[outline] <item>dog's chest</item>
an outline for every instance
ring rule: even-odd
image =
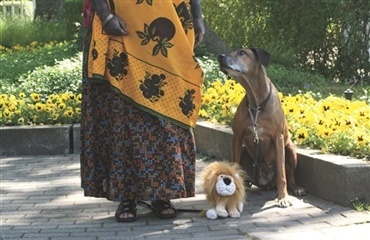
[[[272,137],[268,130],[263,125],[259,126],[249,125],[246,130],[246,133],[242,135],[244,135],[244,146],[245,144],[249,150],[251,146],[252,147],[255,148],[255,144],[257,143],[260,147],[269,147],[270,144],[272,140]]]

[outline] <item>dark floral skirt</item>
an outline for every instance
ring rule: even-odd
[[[195,146],[194,137],[192,132],[141,110],[122,98],[119,94],[112,90],[109,84],[102,82],[92,82],[88,80],[83,80],[83,94],[81,132],[81,182],[85,196],[106,198],[111,201],[136,200],[149,200],[185,198],[194,196],[195,180]]]

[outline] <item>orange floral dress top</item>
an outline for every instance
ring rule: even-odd
[[[201,87],[203,80],[203,72],[193,53],[194,43],[194,30],[189,11],[189,1],[173,0],[109,0],[108,2],[112,12],[124,20],[129,36],[113,36],[104,34],[101,20],[94,12],[91,19],[89,48],[85,57],[87,77],[99,81],[108,81],[115,91],[120,93],[123,98],[134,103],[137,107],[154,115],[168,120],[185,128],[195,128],[201,101]]]

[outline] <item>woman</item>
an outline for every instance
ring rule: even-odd
[[[85,196],[100,197],[120,203],[114,217],[120,222],[136,221],[136,206],[139,201],[150,201],[156,215],[162,218],[174,218],[177,212],[170,199],[193,197],[195,185],[195,145],[192,130],[195,126],[200,105],[200,89],[203,79],[203,73],[194,56],[193,48],[203,40],[204,28],[199,0],[85,0],[84,14],[87,31],[84,48],[82,121],[81,126],[81,178]]]

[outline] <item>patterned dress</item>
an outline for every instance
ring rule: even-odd
[[[192,23],[189,13],[189,1],[151,0],[142,1],[132,0],[107,0],[112,12],[124,20],[129,32],[128,36],[110,36],[104,33],[99,17],[93,11],[85,40],[82,92],[83,90],[81,132],[81,180],[85,196],[102,197],[112,201],[137,200],[149,200],[185,198],[194,196],[195,178],[195,144],[192,129],[195,125],[200,105],[200,89],[203,79],[203,73],[193,54],[194,34]]]

